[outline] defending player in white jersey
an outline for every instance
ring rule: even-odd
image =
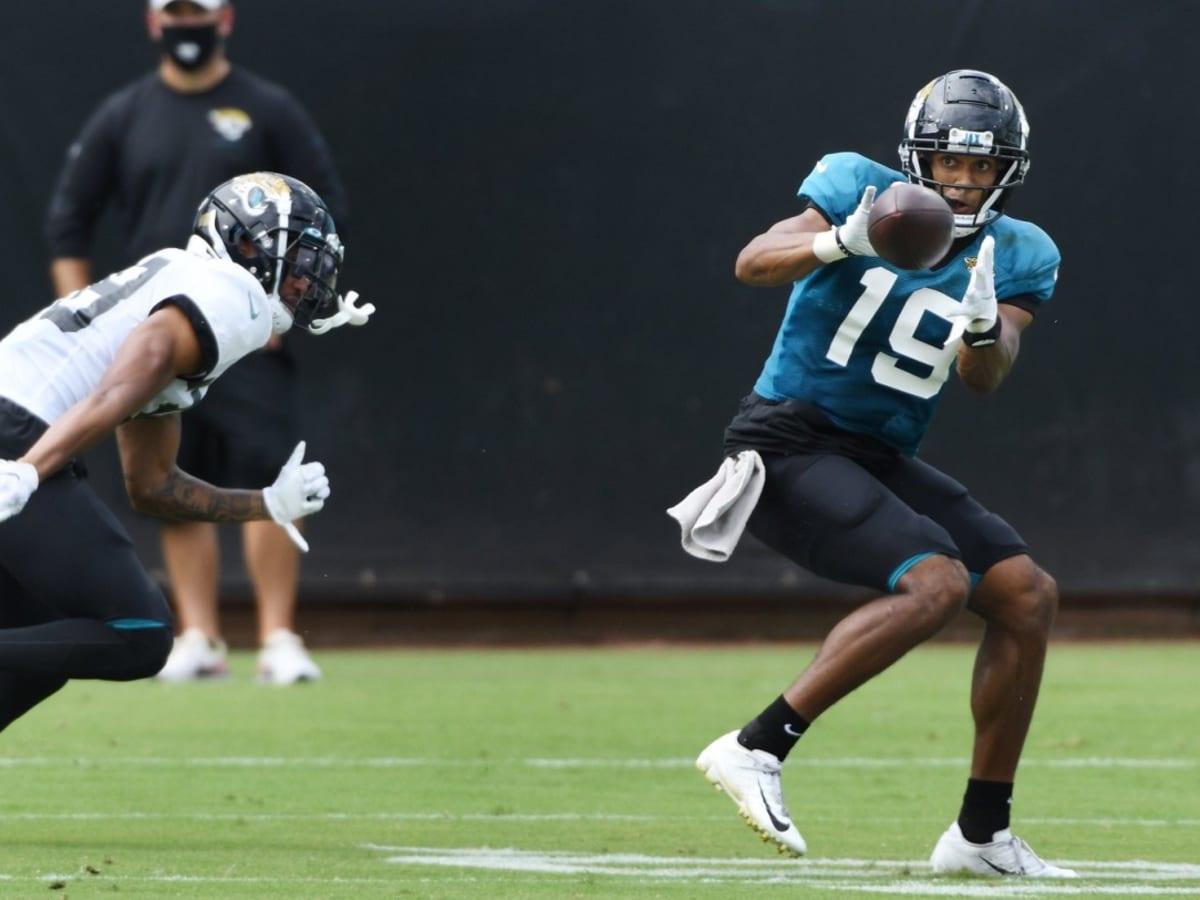
[[[268,172],[236,177],[217,188],[201,203],[187,251],[168,248],[61,300],[16,327],[0,344],[0,730],[74,678],[129,680],[155,675],[170,652],[173,630],[169,606],[136,557],[128,533],[90,489],[78,457],[115,430],[127,491],[134,509],[162,518],[232,522],[271,519],[281,524],[303,551],[308,546],[292,522],[320,510],[331,491],[321,462],[303,462],[304,442],[299,444],[273,484],[260,490],[224,490],[188,475],[176,466],[181,412],[202,399],[208,385],[241,358],[295,325],[319,334],[344,324],[363,325],[375,309],[335,290],[344,250],[323,200],[297,179]]]

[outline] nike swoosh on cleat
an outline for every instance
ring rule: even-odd
[[[1011,875],[1018,875],[1019,873],[995,864],[989,859],[986,856],[980,855],[979,859],[999,874],[1008,876]]]
[[[780,832],[785,832],[789,830],[792,825],[788,822],[782,821],[776,817],[770,805],[767,800],[761,786],[760,788],[760,796],[767,814],[776,830]]]

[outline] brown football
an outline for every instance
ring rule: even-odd
[[[953,241],[954,215],[945,200],[932,189],[914,183],[896,182],[878,195],[869,215],[868,237],[872,246],[881,258],[899,268],[913,270],[929,268],[942,259]]]

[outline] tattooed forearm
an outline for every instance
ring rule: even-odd
[[[177,470],[174,476],[163,482],[152,491],[141,492],[135,497],[130,493],[137,511],[160,518],[188,521],[241,522],[268,518],[260,491],[250,490],[222,489]]]

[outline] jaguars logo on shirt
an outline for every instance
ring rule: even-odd
[[[208,120],[216,132],[230,142],[237,142],[253,125],[251,118],[244,110],[236,108],[217,108],[209,111]]]

